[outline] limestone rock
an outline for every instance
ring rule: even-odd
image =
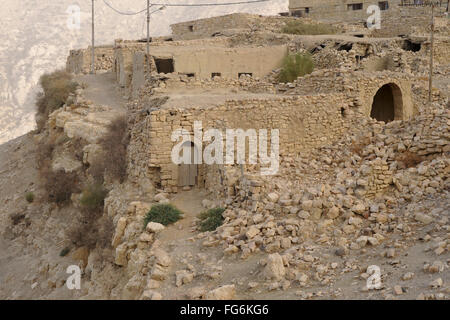
[[[234,299],[236,291],[235,289],[235,285],[226,285],[221,287],[220,287],[213,290],[207,293],[205,297],[206,300],[230,300]]]
[[[87,266],[89,255],[89,249],[86,247],[81,247],[77,249],[72,253],[72,258],[77,261],[80,261],[83,269]]]
[[[268,260],[264,271],[265,277],[268,279],[274,279],[278,281],[283,279],[286,273],[286,269],[285,269],[282,257],[277,253],[273,253],[268,256]]]
[[[127,219],[124,217],[122,217],[118,220],[114,236],[112,241],[112,245],[114,249],[115,248],[122,242],[122,240],[127,223]]]
[[[153,222],[149,222],[146,227],[146,231],[150,232],[151,233],[158,233],[165,229],[165,226],[159,223]]]
[[[419,212],[420,213],[416,213],[414,217],[415,219],[416,220],[423,223],[424,224],[428,224],[432,222],[433,220],[434,219],[430,216]]]
[[[127,260],[127,244],[125,243],[120,245],[116,248],[115,255],[115,264],[119,265],[120,266],[126,266],[128,261]]]
[[[276,193],[269,193],[267,196],[268,200],[273,203],[276,203],[279,199],[279,195]]]

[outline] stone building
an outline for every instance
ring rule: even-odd
[[[350,21],[356,19],[360,19],[368,16],[366,10],[371,5],[378,5],[382,11],[386,11],[401,3],[401,0],[289,0],[289,11],[291,15],[299,17],[317,17],[324,18],[326,17],[339,19],[343,21]]]
[[[405,120],[411,118],[418,108],[413,103],[410,78],[402,74],[390,72],[377,72],[371,75],[361,72],[343,75],[338,72],[318,72],[304,79],[300,84],[284,94],[251,95],[217,98],[215,103],[202,103],[201,99],[191,96],[192,106],[182,101],[164,104],[143,114],[141,106],[137,105],[133,121],[129,154],[133,164],[128,175],[137,181],[150,179],[167,192],[178,192],[180,188],[198,186],[220,194],[232,192],[232,187],[239,175],[239,166],[222,164],[209,165],[203,164],[177,165],[171,157],[173,148],[181,141],[172,141],[172,133],[183,128],[194,138],[195,122],[201,122],[203,130],[214,129],[222,130],[225,142],[225,128],[242,129],[252,137],[249,130],[269,130],[279,130],[279,157],[283,159],[333,142],[340,138],[353,126],[363,119],[370,117],[380,121]],[[183,152],[188,148],[191,155],[201,156],[208,144],[196,141],[183,147]],[[245,172],[259,171],[263,165],[252,166],[245,164]],[[328,88],[319,93],[313,93],[310,88],[320,86]],[[268,138],[269,146],[272,139]]]
[[[232,194],[236,183],[243,174],[259,173],[263,165],[251,163],[240,166],[236,164],[175,164],[172,158],[172,151],[181,141],[172,139],[173,133],[181,129],[194,137],[196,122],[200,122],[204,131],[211,129],[241,129],[248,133],[247,140],[255,139],[248,130],[268,130],[268,134],[279,129],[279,156],[281,161],[332,144],[346,136],[351,129],[369,121],[391,122],[411,119],[425,103],[427,95],[416,84],[425,82],[424,69],[427,65],[428,38],[417,29],[416,36],[383,38],[366,36],[358,37],[347,34],[317,35],[288,35],[280,33],[282,25],[297,17],[263,17],[245,14],[235,14],[226,16],[183,23],[172,26],[174,33],[172,38],[152,39],[148,58],[144,42],[116,40],[113,50],[111,67],[120,86],[129,89],[134,100],[129,106],[130,144],[128,150],[128,178],[141,187],[150,186],[171,193],[195,186],[204,188],[218,195]],[[316,65],[316,71],[291,83],[279,84],[274,77],[287,53],[310,52]],[[445,64],[448,56],[448,37],[443,36],[448,26],[443,22],[436,31],[435,64]],[[182,152],[197,158],[204,153],[208,143],[191,142],[182,145]],[[68,60],[68,69],[77,70],[77,56],[74,52]],[[224,26],[234,21],[235,32],[222,30]],[[409,25],[418,22],[411,17]],[[267,143],[271,145],[272,139],[268,137]]]
[[[227,79],[239,79],[243,74],[256,78],[264,77],[274,69],[280,67],[283,59],[288,53],[287,44],[271,45],[263,47],[250,45],[232,47],[226,39],[220,38],[218,39],[202,39],[187,41],[153,42],[150,47],[152,70],[162,74],[177,74],[184,75],[190,78],[209,79],[216,77]],[[118,83],[123,87],[132,87],[132,91],[136,91],[143,83],[146,64],[144,43],[122,41],[116,41],[114,52],[114,69]]]

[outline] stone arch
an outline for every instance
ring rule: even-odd
[[[389,122],[395,120],[403,120],[403,101],[402,92],[400,88],[397,84],[393,83],[387,83],[378,89],[376,93],[373,98],[370,116],[375,119],[379,121]]]

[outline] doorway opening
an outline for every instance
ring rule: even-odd
[[[159,73],[165,73],[163,74],[173,73],[174,71],[174,60],[170,58],[166,59],[162,58],[155,58],[155,62],[158,74]]]
[[[387,123],[394,120],[402,120],[402,111],[403,107],[402,96],[400,88],[394,83],[384,85],[378,90],[373,99],[372,107],[370,116],[378,121],[383,121]]]

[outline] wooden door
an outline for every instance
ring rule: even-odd
[[[197,164],[194,162],[196,150],[194,144],[190,143],[190,144],[186,143],[183,147],[182,151],[184,155],[186,151],[189,152],[191,157],[191,164],[180,164],[178,168],[178,182],[179,180],[178,187],[192,186],[196,186],[196,180],[198,172]]]

